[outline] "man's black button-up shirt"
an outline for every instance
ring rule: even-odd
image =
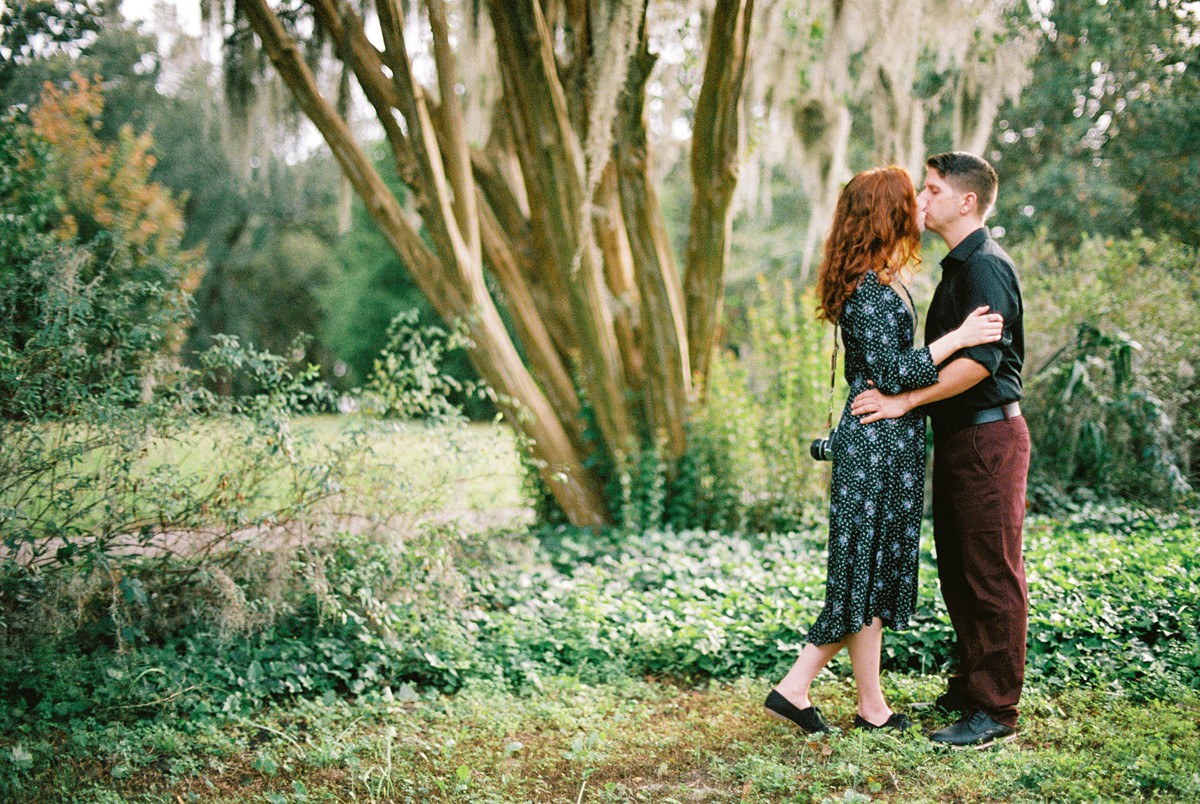
[[[998,406],[1020,400],[1022,396],[1021,372],[1024,360],[1023,306],[1019,282],[1013,261],[989,235],[984,226],[969,235],[949,252],[941,263],[943,274],[934,294],[927,316],[924,343],[929,344],[958,327],[974,309],[984,305],[1004,316],[1004,330],[1000,341],[962,349],[946,359],[942,366],[960,357],[966,357],[982,364],[991,375],[959,395],[927,405],[924,410],[932,417],[954,416]]]

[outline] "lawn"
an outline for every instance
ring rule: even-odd
[[[150,585],[140,610],[146,634],[114,649],[52,640],[1,668],[10,709],[0,717],[0,799],[17,802],[601,802],[1043,801],[1200,800],[1200,561],[1195,514],[1092,505],[1063,518],[1030,517],[1026,542],[1032,604],[1028,684],[1019,740],[993,750],[956,752],[932,746],[923,735],[948,721],[930,710],[909,708],[940,693],[952,633],[937,595],[927,532],[922,557],[922,595],[912,629],[885,637],[885,687],[893,706],[913,714],[920,730],[906,736],[854,733],[811,739],[763,715],[761,700],[793,656],[820,603],[825,529],[819,520],[789,534],[631,533],[529,528],[512,439],[499,427],[400,427],[364,433],[373,450],[359,499],[391,479],[394,493],[421,499],[421,516],[400,535],[385,521],[364,532],[331,532],[297,550],[279,577],[263,575],[260,550],[239,576],[231,564],[222,584],[240,589],[241,630],[218,622],[228,599],[170,631],[147,626],[160,617]],[[146,461],[197,478],[223,459],[230,440],[212,430],[151,450]],[[819,678],[813,695],[833,723],[846,728],[854,717],[854,694],[844,656]],[[348,419],[324,417],[297,422],[295,450],[318,449],[347,436]],[[19,596],[34,587],[0,589]]]
[[[1143,701],[1094,688],[1049,695],[1034,688],[1025,696],[1022,732],[1017,741],[989,751],[954,751],[933,747],[919,732],[906,737],[851,732],[827,738],[808,738],[762,714],[761,701],[771,681],[748,678],[727,682],[672,683],[628,677],[597,686],[557,677],[535,694],[517,695],[488,683],[472,684],[452,696],[401,688],[356,699],[299,700],[195,730],[177,722],[103,728],[87,736],[96,748],[86,752],[64,743],[64,760],[27,779],[23,801],[268,802],[404,801],[409,802],[634,802],[1031,801],[1200,800],[1200,699],[1191,694],[1172,701]],[[828,678],[814,692],[832,721],[848,725],[854,710],[853,688],[844,680]],[[937,678],[890,674],[885,682],[891,699],[901,709],[940,690]],[[945,718],[922,712],[915,717],[922,732],[944,724]]]

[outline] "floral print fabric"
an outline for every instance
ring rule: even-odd
[[[920,525],[923,508],[925,461],[925,416],[917,410],[899,418],[863,425],[850,412],[850,401],[871,383],[888,396],[937,383],[938,373],[927,348],[913,349],[914,317],[896,290],[882,283],[874,272],[868,272],[845,306],[839,322],[845,349],[845,377],[851,389],[834,440],[829,522],[828,572],[825,605],[807,638],[811,644],[837,643],[878,616],[888,628],[904,629],[915,609]]]

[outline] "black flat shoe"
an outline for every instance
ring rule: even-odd
[[[886,722],[880,725],[876,725],[868,721],[860,715],[856,714],[853,728],[870,731],[889,730],[901,732],[906,731],[913,728],[913,724],[907,716],[901,713],[893,712]]]
[[[799,709],[774,689],[768,695],[764,703],[768,715],[794,724],[809,734],[826,733],[832,733],[833,729],[826,723],[818,709],[814,706],[810,706],[804,709]]]

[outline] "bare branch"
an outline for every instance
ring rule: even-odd
[[[475,193],[472,183],[472,173],[461,104],[458,95],[458,78],[455,57],[449,42],[449,29],[443,0],[426,0],[433,37],[435,58],[439,83],[441,129],[444,135],[441,139],[447,175],[453,192],[453,207],[457,222],[474,262],[480,260],[480,243],[479,224]]]

